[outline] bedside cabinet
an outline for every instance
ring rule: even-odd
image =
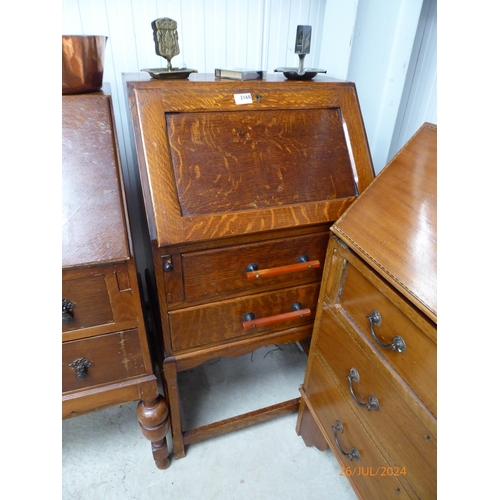
[[[122,179],[115,138],[110,95],[103,92],[62,96],[62,201],[62,417],[68,418],[111,406],[138,400],[137,414],[143,435],[152,442],[153,455],[158,468],[168,468],[169,460],[165,437],[168,431],[168,409],[165,398],[159,395],[157,379],[154,374],[150,355],[128,225]]]
[[[194,429],[183,429],[177,374],[215,358],[242,355],[267,345],[299,342],[309,338],[312,332],[330,226],[371,182],[374,176],[370,155],[354,84],[321,77],[309,82],[288,81],[281,75],[269,75],[267,79],[242,82],[215,78],[211,75],[193,74],[186,80],[161,80],[139,75],[123,75],[128,94],[149,235],[154,274],[151,296],[158,301],[158,329],[162,337],[164,383],[170,406],[174,455],[178,458],[184,457],[186,445],[299,409],[299,397]]]
[[[437,382],[436,203],[436,126],[425,123],[361,195],[332,227],[315,325],[304,383],[300,390],[302,395],[297,423],[297,431],[308,445],[315,445],[322,450],[331,447],[359,498],[368,499],[415,498],[437,498]]]

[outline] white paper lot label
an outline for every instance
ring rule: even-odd
[[[235,102],[237,105],[244,104],[250,104],[253,102],[251,93],[245,93],[243,94],[234,94],[234,98]]]

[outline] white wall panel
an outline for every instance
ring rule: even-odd
[[[265,70],[271,71],[276,68],[286,66],[286,58],[288,42],[288,31],[290,12],[291,0],[275,0],[270,2],[268,30],[268,46],[264,49],[267,54]]]
[[[79,4],[79,0],[64,0],[62,7],[62,25],[63,29],[61,33],[70,35],[73,34],[83,34],[84,30],[80,13]]]
[[[226,50],[227,42],[227,0],[205,0],[203,16],[204,24],[204,32],[206,43],[204,43],[204,54],[203,69],[195,68],[202,72],[208,72],[207,68],[213,68],[226,65],[227,54]],[[186,62],[187,66],[191,68],[190,63]],[[193,36],[196,41],[198,37]]]
[[[185,0],[181,2],[181,14],[178,23],[178,28],[179,34],[182,34],[180,49],[181,53],[173,59],[172,64],[176,67],[181,67],[184,58],[187,67],[196,69],[200,72],[205,72],[206,63],[205,60],[205,51],[210,51],[211,32],[205,33],[205,13],[206,1],[202,2],[198,2],[195,0]],[[164,17],[161,13],[159,17]]]
[[[389,161],[420,127],[425,121],[437,124],[437,0],[424,0],[423,6],[407,76],[397,120],[394,129],[394,133],[387,161]]]
[[[153,42],[153,33],[151,25],[152,21],[159,17],[157,3],[149,0],[137,0],[130,2],[131,8],[130,14],[132,17],[133,27],[133,31],[128,34],[130,41],[130,45],[134,45],[134,53],[130,55],[130,60],[135,59],[135,64],[133,69],[134,73],[142,68],[153,68],[166,67],[167,63],[166,60],[157,56],[154,50],[151,50]]]
[[[324,9],[319,13],[324,22],[317,25],[322,24],[321,38],[318,38],[319,50],[315,51],[315,57],[318,58],[314,66],[323,69],[327,70],[327,76],[343,80],[347,79],[348,72],[351,53],[352,42],[358,6],[358,0],[329,0],[323,3]]]
[[[422,6],[422,0],[359,0],[358,11],[348,74],[348,78],[356,83],[375,170],[377,174],[386,164],[412,51]]]

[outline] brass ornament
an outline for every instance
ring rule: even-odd
[[[167,68],[155,68],[143,69],[141,70],[147,72],[154,78],[187,78],[192,73],[198,73],[195,69],[173,67],[171,62],[172,58],[180,54],[179,41],[178,43],[177,21],[166,17],[154,20],[151,24],[153,30],[153,34],[155,45],[155,51],[157,55],[164,57],[167,61]]]

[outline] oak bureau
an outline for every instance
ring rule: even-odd
[[[62,377],[62,417],[68,418],[111,406],[138,400],[137,414],[143,435],[152,442],[153,454],[157,467],[163,469],[169,466],[168,450],[165,437],[168,431],[168,407],[164,397],[159,395],[157,378],[154,374],[139,292],[137,272],[132,251],[121,171],[116,142],[110,94],[102,91],[93,93],[62,96]]]
[[[330,226],[374,179],[374,173],[354,84],[321,77],[306,82],[286,80],[281,74],[270,75],[264,80],[240,81],[217,79],[213,75],[195,74],[184,80],[155,79],[143,74],[124,74],[124,82],[127,89],[152,256],[151,300],[157,302],[159,339],[162,344],[164,385],[170,409],[174,454],[177,459],[184,457],[186,445],[298,409],[298,398],[193,429],[183,429],[177,374],[215,358],[246,354],[266,345],[300,342],[311,337]]]
[[[317,316],[311,344],[297,423],[297,431],[308,445],[314,445],[323,450],[330,446],[360,499],[416,498],[429,499],[437,497],[437,370],[436,215],[437,127],[426,122],[383,170],[368,188],[332,227],[326,258]]]

